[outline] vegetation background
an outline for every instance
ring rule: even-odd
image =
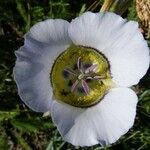
[[[29,29],[32,25],[38,22],[48,18],[61,18],[65,19],[69,21],[84,12],[89,10],[95,12],[99,11],[103,3],[103,0],[75,0],[14,0],[1,0],[0,3],[0,150],[40,150],[44,149],[49,150],[71,150],[75,149],[86,150],[121,150],[150,150],[150,81],[150,73],[149,71],[137,86],[133,87],[137,93],[139,97],[139,101],[137,109],[137,114],[134,127],[124,136],[116,143],[111,146],[112,147],[102,148],[98,145],[90,148],[85,148],[75,147],[68,143],[64,142],[53,123],[52,122],[50,117],[42,117],[42,114],[36,113],[27,108],[22,102],[17,94],[17,90],[16,85],[14,81],[12,72],[15,62],[16,56],[15,58],[14,51],[17,50],[23,43],[23,36]],[[120,9],[117,10],[116,13],[120,13],[124,18],[131,20],[135,20],[139,21],[136,12],[135,5],[135,1],[129,0],[125,1],[130,1],[125,10],[121,13],[123,7],[119,6]],[[149,44],[149,40],[147,39],[147,40]]]

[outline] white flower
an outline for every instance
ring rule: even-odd
[[[96,13],[86,12],[81,16],[76,18],[70,23],[61,19],[51,19],[35,24],[25,36],[25,44],[16,52],[17,60],[14,69],[14,76],[17,83],[19,95],[26,105],[35,111],[40,112],[45,112],[50,111],[54,122],[63,138],[74,145],[79,146],[89,146],[97,144],[106,145],[113,143],[129,130],[133,125],[136,112],[137,96],[129,87],[138,83],[140,79],[144,76],[149,66],[150,59],[148,46],[142,35],[139,31],[137,22],[131,21],[127,21],[113,13]]]

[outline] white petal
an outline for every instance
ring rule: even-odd
[[[70,41],[70,40],[68,36],[68,27],[69,23],[67,21],[60,19],[50,19],[46,20],[42,22],[40,22],[36,24],[31,28],[29,33],[28,34],[33,38],[41,42],[51,44],[59,44],[59,45],[68,43],[69,45]]]
[[[72,21],[69,27],[69,35],[72,40],[75,44],[80,45],[92,47],[97,49],[105,55],[108,59],[110,63],[111,68],[111,72],[114,82],[120,86],[131,86],[138,83],[140,79],[144,76],[149,66],[150,59],[149,54],[149,49],[146,42],[143,37],[138,28],[138,24],[136,22],[132,21],[127,22],[126,20],[117,15],[113,13],[98,13],[94,14],[94,13],[87,12]]]
[[[67,141],[77,146],[89,146],[94,145],[99,143],[103,146],[108,145],[115,142],[117,140],[130,129],[133,125],[136,112],[137,97],[135,93],[131,89],[125,88],[113,88],[115,89],[111,89],[101,102],[96,105],[92,107],[86,108],[79,108],[67,105],[67,104],[60,103],[56,101],[53,102],[52,107],[51,113],[53,120],[61,134],[64,138]]]
[[[30,32],[26,34],[24,46],[23,46],[17,51],[16,52],[17,60],[14,69],[14,77],[17,84],[18,90],[18,92],[21,98],[25,103],[28,106],[35,111],[42,112],[46,112],[50,110],[52,98],[52,89],[50,81],[50,72],[53,64],[56,58],[68,47],[69,39],[67,35],[67,30],[69,23],[66,23],[66,21],[60,20],[49,20],[39,23],[31,28]],[[55,26],[55,28],[50,28],[50,26]],[[47,30],[47,35],[46,33]],[[49,33],[49,38],[48,36]]]

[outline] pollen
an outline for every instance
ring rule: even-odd
[[[106,57],[98,51],[93,48],[86,47],[82,46],[71,45],[68,49],[63,52],[56,60],[53,65],[50,76],[53,89],[54,96],[56,100],[61,101],[70,105],[78,107],[89,107],[100,102],[100,101],[112,86],[112,82],[111,78],[110,67],[109,63]]]

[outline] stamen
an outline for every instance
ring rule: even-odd
[[[77,66],[79,71],[83,74],[83,65],[81,61],[81,57],[79,57],[77,61]]]
[[[94,72],[95,72],[95,71],[97,68],[98,67],[97,64],[94,64],[92,65],[85,70],[85,73]]]
[[[82,81],[82,86],[86,94],[88,95],[90,91],[88,84],[83,80]]]
[[[79,85],[79,80],[76,80],[73,84],[71,88],[71,92],[74,92],[77,87],[78,83]]]
[[[75,72],[70,68],[66,69],[63,70],[73,75],[77,76],[76,72]]]
[[[80,69],[80,61],[81,57],[79,57],[77,61],[77,65],[79,71]]]
[[[87,79],[91,79],[92,81],[93,78],[89,76],[90,77],[85,78]]]

